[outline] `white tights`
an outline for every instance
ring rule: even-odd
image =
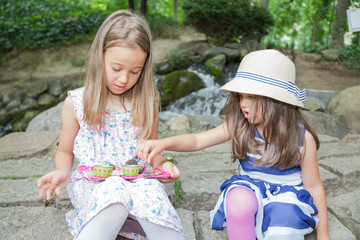
[[[110,205],[100,212],[83,227],[76,240],[115,240],[121,228],[128,217],[129,213],[124,205],[119,203]],[[182,235],[177,231],[148,221],[143,219],[137,218],[137,219],[147,236],[149,240],[161,240],[165,239],[182,240],[184,239]]]

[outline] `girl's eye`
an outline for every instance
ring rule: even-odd
[[[122,69],[111,68],[114,70],[112,71],[118,72]]]
[[[141,71],[133,72],[134,71],[130,72],[135,75],[139,73]]]

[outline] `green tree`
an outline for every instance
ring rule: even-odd
[[[219,44],[236,39],[243,39],[260,41],[263,36],[267,34],[270,27],[273,23],[271,15],[265,8],[254,5],[249,1],[245,0],[201,0],[193,1],[189,0],[184,3],[183,7],[185,16],[185,23],[191,25],[200,32],[205,34],[213,41]]]
[[[344,43],[344,36],[345,30],[347,27],[346,9],[350,6],[350,0],[338,0],[338,2],[335,9],[335,18],[334,25],[331,37],[331,46],[337,49],[339,49],[343,47]]]

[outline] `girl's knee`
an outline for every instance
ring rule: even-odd
[[[258,209],[258,202],[255,194],[251,189],[244,187],[237,187],[233,189],[227,194],[226,201],[226,215],[235,218],[240,219],[255,215]]]

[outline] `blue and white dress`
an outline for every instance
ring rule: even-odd
[[[230,179],[224,182],[220,188],[222,192],[214,209],[210,212],[211,224],[211,228],[219,230],[226,226],[226,197],[228,193],[232,188],[240,186],[248,187],[254,191],[258,200],[258,209],[255,219],[255,232],[257,240],[268,240],[272,239],[276,240],[289,239],[293,240],[304,239],[304,235],[313,231],[316,227],[319,219],[315,216],[318,212],[311,195],[308,191],[303,188],[300,166],[296,166],[283,170],[272,167],[256,167],[250,162],[256,162],[261,156],[247,153],[250,161],[240,160],[239,171],[239,175],[235,175]],[[256,128],[255,138],[260,141],[265,142]]]

